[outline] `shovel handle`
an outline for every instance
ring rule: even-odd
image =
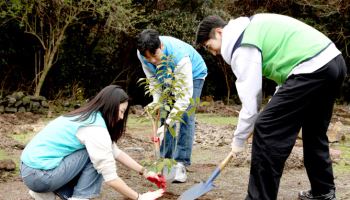
[[[206,182],[206,185],[211,184],[212,184],[212,183],[215,179],[221,172],[223,169],[231,159],[233,155],[233,154],[232,150],[223,161],[219,164],[211,175]]]
[[[220,163],[218,167],[219,167],[220,171],[223,169],[232,158],[233,154],[233,152],[231,151],[224,160]]]
[[[218,168],[221,170],[223,169],[232,158],[234,153],[231,151],[227,157],[219,164]],[[253,135],[253,131],[252,133],[251,131],[248,137],[251,137]]]

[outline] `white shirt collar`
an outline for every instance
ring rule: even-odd
[[[239,37],[246,28],[250,22],[250,21],[249,17],[239,17],[239,18],[232,20],[230,20],[228,24],[223,28],[222,37],[221,50],[221,54],[224,60],[229,64],[231,64],[231,56],[232,50],[235,44]]]

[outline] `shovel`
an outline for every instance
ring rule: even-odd
[[[193,200],[198,198],[204,194],[208,192],[214,188],[213,182],[227,164],[231,159],[233,155],[233,154],[231,151],[229,154],[216,168],[206,182],[200,182],[200,183],[195,185],[183,193],[178,199],[179,200]]]

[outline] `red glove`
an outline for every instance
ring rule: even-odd
[[[148,172],[145,176],[147,180],[149,180],[151,182],[156,184],[158,188],[164,189],[165,191],[166,187],[166,180],[164,176],[163,175],[157,174],[153,172]]]
[[[161,142],[160,141],[160,138],[158,137],[152,136],[154,137],[151,137],[152,142],[157,143]]]

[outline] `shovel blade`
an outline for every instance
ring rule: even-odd
[[[212,182],[206,183],[202,182],[200,183],[195,185],[183,193],[178,199],[179,200],[193,200],[198,198],[204,194],[208,192],[214,188],[214,184],[213,186]]]

